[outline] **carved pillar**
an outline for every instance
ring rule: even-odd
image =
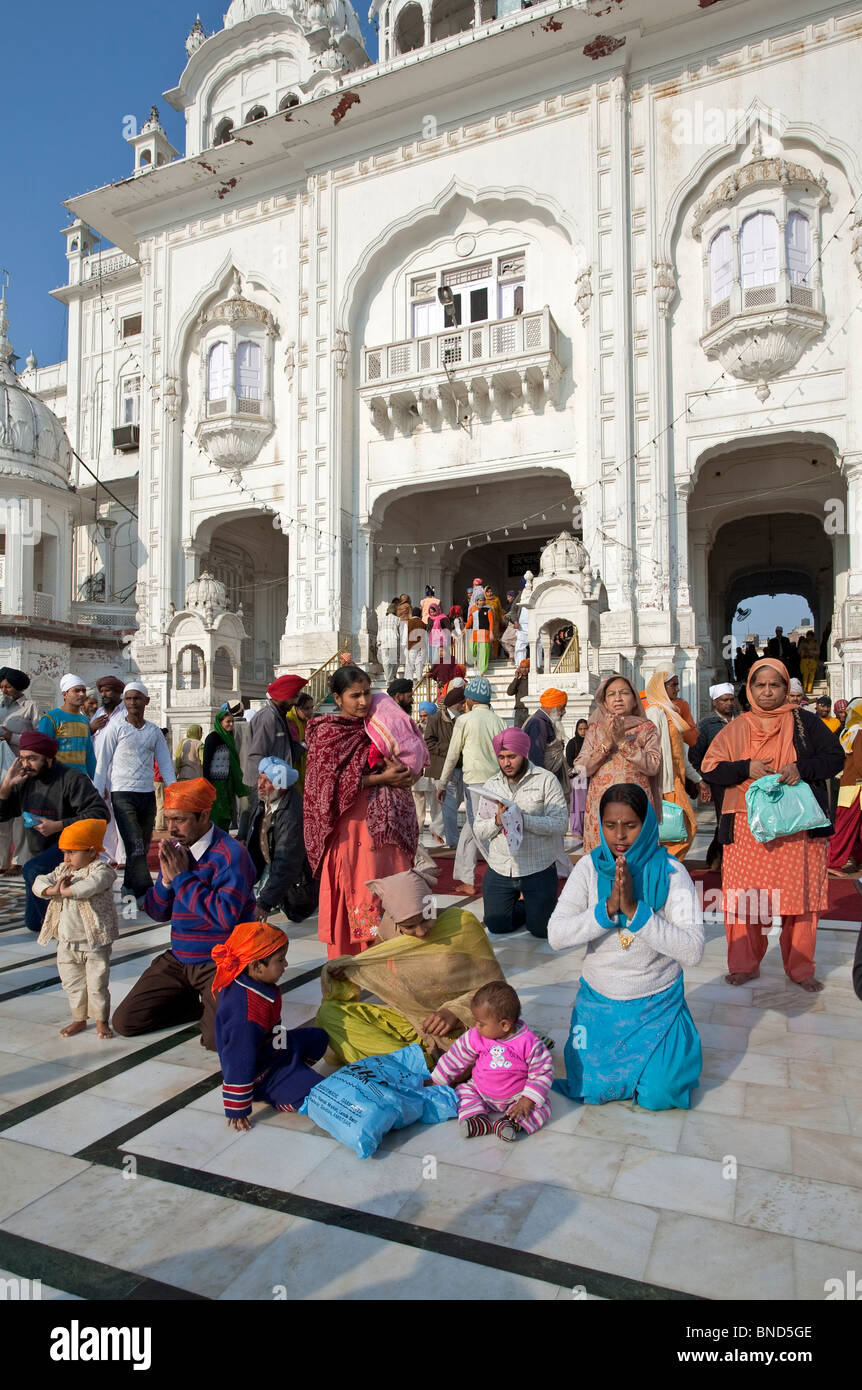
[[[847,577],[847,596],[857,597],[862,595],[862,452],[853,454],[845,454],[842,460],[843,470],[847,485],[846,527],[849,545],[849,571]]]

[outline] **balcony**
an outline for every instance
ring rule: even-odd
[[[736,378],[756,385],[756,396],[763,403],[770,397],[770,382],[795,366],[809,346],[822,336],[827,323],[821,286],[795,284],[785,272],[774,283],[745,288],[735,279],[727,296],[708,308],[705,329],[700,341],[707,358],[719,361],[726,371]]]
[[[363,350],[361,395],[380,434],[394,424],[411,433],[420,420],[430,425],[446,421],[456,426],[464,410],[489,418],[494,411],[506,418],[517,408],[528,406],[541,411],[563,373],[558,351],[559,331],[547,305],[542,310],[446,330],[431,335]]]
[[[72,607],[72,621],[94,628],[101,628],[116,632],[134,632],[137,628],[135,608],[116,605],[108,605],[97,602],[73,602]]]

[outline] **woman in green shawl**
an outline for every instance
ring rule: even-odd
[[[202,727],[198,724],[188,726],[186,733],[180,740],[175,751],[175,767],[178,780],[189,780],[203,776],[200,760],[200,750],[203,737]]]
[[[203,777],[210,781],[216,791],[216,799],[212,809],[211,820],[222,830],[228,831],[236,815],[236,798],[248,796],[250,790],[243,782],[238,752],[233,734],[235,718],[242,715],[242,706],[224,704],[215,717],[213,732],[207,736],[203,746]]]
[[[436,916],[432,874],[409,870],[383,880],[371,880],[377,943],[357,956],[344,956],[328,962],[321,975],[323,999],[314,1024],[327,1032],[331,1048],[341,1063],[390,1052],[418,1040],[430,1065],[474,1022],[469,1002],[481,985],[504,978],[483,926],[474,915],[455,904]]]

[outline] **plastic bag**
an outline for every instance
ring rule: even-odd
[[[429,1075],[421,1045],[414,1043],[395,1052],[365,1059],[342,1068],[312,1088],[299,1110],[334,1138],[352,1148],[361,1159],[374,1154],[385,1132],[420,1121],[434,1123],[456,1116],[457,1098],[452,1088],[441,1086],[423,1087]]]
[[[754,781],[746,792],[746,804],[749,828],[753,837],[760,843],[767,843],[777,838],[807,830],[828,827],[831,823],[820,807],[809,784],[803,781],[793,785],[781,784],[779,774],[770,774]]]
[[[663,799],[662,804],[662,814],[659,826],[659,841],[663,844],[674,844],[687,840],[688,834],[682,807],[674,803]]]

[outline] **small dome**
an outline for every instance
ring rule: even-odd
[[[8,336],[7,300],[3,296],[0,300],[0,476],[28,477],[36,481],[64,488],[68,486],[71,462],[71,448],[64,429],[48,406],[20,384],[12,365],[14,355]]]

